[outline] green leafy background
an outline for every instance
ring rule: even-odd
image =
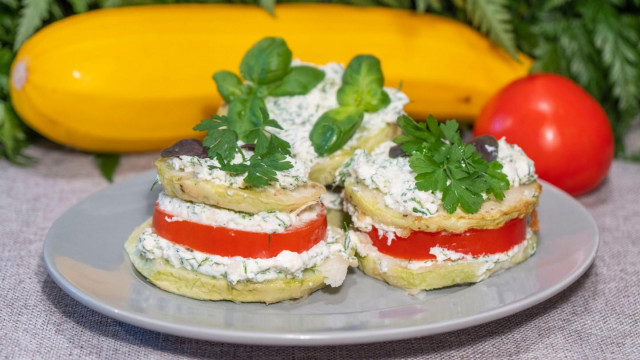
[[[616,139],[616,154],[620,157],[635,157],[626,153],[623,137],[628,130],[632,119],[640,113],[640,0],[549,0],[545,1],[509,0],[330,0],[322,2],[414,9],[419,12],[431,12],[469,23],[501,46],[515,58],[517,49],[537,59],[532,71],[558,73],[571,78],[599,100],[609,115]],[[22,153],[36,135],[24,125],[11,106],[8,88],[9,68],[16,51],[26,39],[43,26],[66,16],[98,8],[151,4],[184,3],[188,2],[215,3],[227,2],[256,4],[273,13],[276,0],[213,0],[207,1],[149,0],[0,0],[0,155],[16,164],[27,164],[33,160]],[[106,167],[102,157],[97,159],[109,173],[104,174],[110,177],[117,161],[111,154]]]

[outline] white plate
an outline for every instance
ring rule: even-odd
[[[155,178],[155,172],[151,171],[106,188],[80,202],[58,219],[47,234],[43,252],[47,269],[57,284],[79,302],[105,315],[141,327],[180,336],[234,343],[280,345],[328,345],[376,342],[430,335],[469,327],[507,316],[535,305],[560,292],[580,277],[594,260],[598,245],[598,234],[596,224],[584,208],[566,193],[544,182],[539,211],[541,228],[537,253],[524,263],[477,284],[424,292],[417,296],[409,296],[405,292],[368,277],[356,270],[351,271],[342,287],[319,291],[302,300],[269,305],[198,301],[163,291],[145,281],[132,267],[123,249],[123,244],[135,227],[151,216],[158,190],[148,191]]]

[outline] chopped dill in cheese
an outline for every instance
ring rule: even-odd
[[[320,157],[316,154],[308,136],[315,122],[322,114],[331,109],[338,107],[337,98],[337,92],[341,85],[341,80],[344,69],[343,65],[336,63],[330,63],[320,66],[294,61],[294,66],[306,65],[313,66],[324,71],[325,77],[323,81],[307,94],[303,95],[280,97],[267,97],[265,101],[270,116],[278,121],[284,130],[272,130],[279,136],[291,144],[291,152],[296,159],[303,162],[310,167],[327,157]],[[399,90],[391,88],[384,88],[391,100],[388,106],[375,113],[365,113],[363,121],[356,135],[345,144],[344,149],[351,149],[362,139],[371,136],[388,124],[395,123],[397,117],[404,113],[403,109],[409,100],[407,96]]]
[[[325,239],[306,251],[298,253],[285,250],[276,256],[271,258],[260,259],[237,257],[226,257],[199,252],[169,241],[155,234],[150,227],[143,231],[139,237],[137,248],[141,255],[148,259],[164,259],[175,267],[180,267],[214,277],[226,279],[229,283],[234,284],[240,281],[247,281],[260,282],[284,276],[291,278],[301,278],[303,270],[319,266],[329,257],[338,256],[349,262],[342,242],[337,240],[343,235],[330,228],[327,229],[327,235]],[[335,279],[337,275],[333,274],[324,274],[329,275],[332,286],[337,286],[342,283],[341,279]],[[340,275],[343,281],[346,272],[346,268]]]
[[[157,202],[158,207],[165,212],[172,215],[171,221],[189,221],[214,226],[219,226],[231,229],[268,233],[280,233],[291,227],[303,224],[317,218],[320,212],[324,211],[319,202],[292,212],[266,211],[253,214],[239,212],[225,209],[200,203],[194,203],[186,201],[160,193]]]

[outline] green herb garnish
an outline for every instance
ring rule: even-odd
[[[337,93],[339,107],[328,111],[321,115],[314,125],[310,135],[310,139],[316,153],[321,156],[333,153],[346,144],[353,136],[363,121],[365,112],[376,112],[388,106],[390,102],[389,96],[383,88],[384,80],[379,60],[375,57],[370,55],[358,55],[352,59],[345,70],[342,79],[342,84]]]
[[[415,178],[417,188],[422,191],[442,191],[443,208],[449,213],[454,213],[459,205],[465,213],[477,213],[484,201],[483,193],[492,194],[496,199],[501,200],[505,197],[503,191],[509,189],[509,182],[507,177],[502,171],[502,165],[495,160],[490,162],[485,161],[480,153],[476,151],[473,145],[463,143],[458,130],[458,124],[454,119],[439,124],[433,116],[429,116],[427,122],[416,122],[408,116],[404,115],[398,118],[398,125],[405,133],[393,140],[397,143],[401,144],[402,150],[410,155],[409,164],[412,170],[417,174]]]
[[[266,107],[258,107],[257,116],[251,124],[242,124],[234,123],[229,116],[214,115],[211,119],[202,120],[193,130],[208,131],[203,141],[203,145],[209,147],[208,155],[219,163],[219,169],[235,175],[247,174],[243,180],[246,184],[256,188],[267,186],[271,182],[277,181],[277,171],[289,170],[294,166],[286,159],[286,155],[290,155],[290,144],[268,130],[268,127],[283,129],[275,120],[269,118]],[[249,144],[253,144],[253,155],[247,158],[238,143],[238,139],[245,139]],[[235,161],[237,154],[242,158],[240,162]]]
[[[264,100],[267,96],[290,96],[307,94],[323,80],[325,75],[322,70],[309,66],[291,66],[292,54],[283,38],[267,37],[258,42],[246,53],[241,62],[240,73],[246,81],[245,83],[238,75],[228,71],[220,71],[215,73],[213,77],[221,96],[229,106],[228,115],[230,123],[234,124],[235,129],[238,133],[239,139],[245,142],[253,142],[250,137],[250,130],[255,129],[261,120],[262,112],[266,107]]]

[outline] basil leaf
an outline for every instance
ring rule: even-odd
[[[270,88],[268,92],[270,96],[290,96],[307,94],[314,88],[324,79],[325,75],[324,71],[310,66],[294,66],[289,72],[280,82],[274,84],[274,86]]]
[[[375,112],[384,108],[390,104],[390,97],[383,88],[384,82],[384,77],[381,69],[380,62],[376,57],[369,55],[358,55],[352,59],[345,70],[342,79],[342,85],[338,92],[338,103],[342,106],[349,106],[359,108],[366,112]]]
[[[282,38],[268,37],[258,42],[246,53],[241,62],[240,67],[240,73],[246,79],[256,84],[262,85],[276,81],[285,77],[289,71],[292,57],[292,53],[285,42]]]
[[[216,83],[218,91],[227,104],[237,97],[242,96],[243,92],[242,81],[237,75],[231,72],[227,71],[219,71],[214,74],[213,78]]]
[[[362,122],[364,117],[363,111],[352,107],[339,107],[325,112],[316,122],[310,134],[310,140],[317,154],[321,156],[333,153],[341,148],[355,133]]]
[[[349,106],[359,108],[366,112],[372,113],[385,108],[390,104],[391,100],[387,92],[382,88],[378,88],[362,89],[352,85],[345,86],[341,86],[338,91],[337,96],[339,105],[344,106]]]
[[[251,130],[261,127],[262,123],[262,108],[266,108],[266,105],[263,99],[255,95],[248,97],[240,97],[233,100],[229,105],[228,116],[231,121],[231,125],[238,134],[240,140],[248,143],[247,137]]]
[[[381,88],[384,84],[384,78],[381,69],[380,61],[375,57],[371,55],[357,55],[349,63],[343,74],[342,83],[348,85],[354,85],[361,89],[372,88]]]

